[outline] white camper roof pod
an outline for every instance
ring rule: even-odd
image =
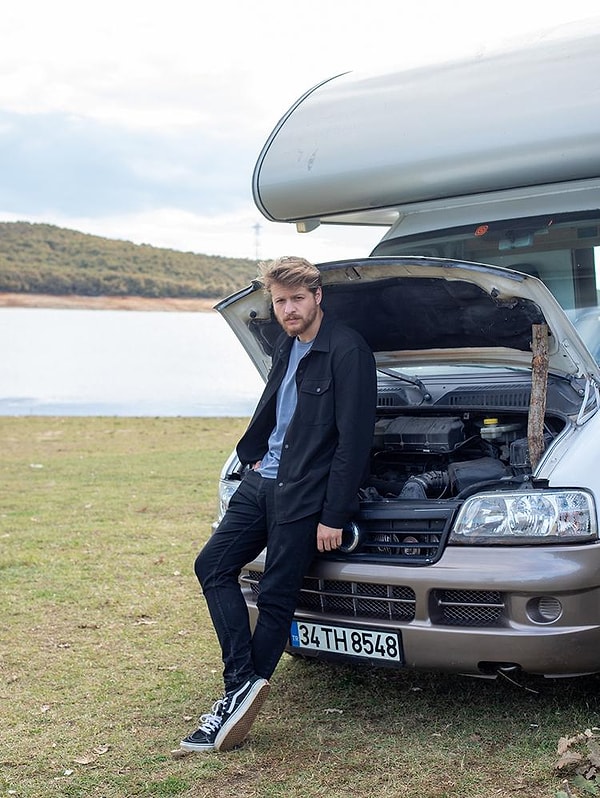
[[[275,221],[299,222],[310,220],[308,228],[320,222],[392,225],[403,207],[444,198],[455,198],[506,190],[581,181],[600,176],[600,28],[565,38],[545,38],[530,47],[443,65],[436,65],[380,76],[342,75],[320,84],[301,98],[284,116],[267,141],[257,161],[252,180],[255,203],[266,217]]]

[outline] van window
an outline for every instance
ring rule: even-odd
[[[600,211],[582,213],[491,221],[482,220],[476,224],[399,238],[386,239],[377,246],[371,255],[417,255],[455,259],[497,265],[534,276],[542,280],[565,310],[595,307],[599,305],[600,266]]]

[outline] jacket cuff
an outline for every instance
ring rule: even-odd
[[[336,513],[326,509],[322,514],[320,519],[320,523],[326,526],[337,529],[344,527],[349,520],[347,514]]]

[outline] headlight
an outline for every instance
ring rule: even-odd
[[[466,500],[460,511],[450,537],[449,543],[494,544],[537,544],[583,542],[597,539],[597,520],[593,499],[588,493],[578,490],[540,490],[529,492],[499,492],[477,495]]]
[[[239,486],[242,476],[243,468],[238,458],[235,450],[233,450],[223,465],[220,475],[218,486],[218,495],[217,518],[213,525],[213,531],[223,517],[228,507],[231,498]]]
[[[218,489],[218,522],[220,522],[224,515],[229,505],[230,500],[240,484],[240,479],[220,479]]]

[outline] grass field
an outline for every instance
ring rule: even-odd
[[[588,739],[571,746],[593,765],[596,748],[600,678],[541,682],[477,681],[458,676],[311,664],[284,656],[275,675],[271,695],[242,750],[226,754],[195,754],[176,759],[170,753],[221,692],[220,654],[191,565],[210,528],[216,505],[216,485],[221,464],[245,425],[242,419],[20,418],[0,418],[0,796],[103,798],[146,796],[284,798],[395,796],[417,798],[549,798],[600,794],[591,770],[586,778],[556,768],[558,740],[591,729]]]

